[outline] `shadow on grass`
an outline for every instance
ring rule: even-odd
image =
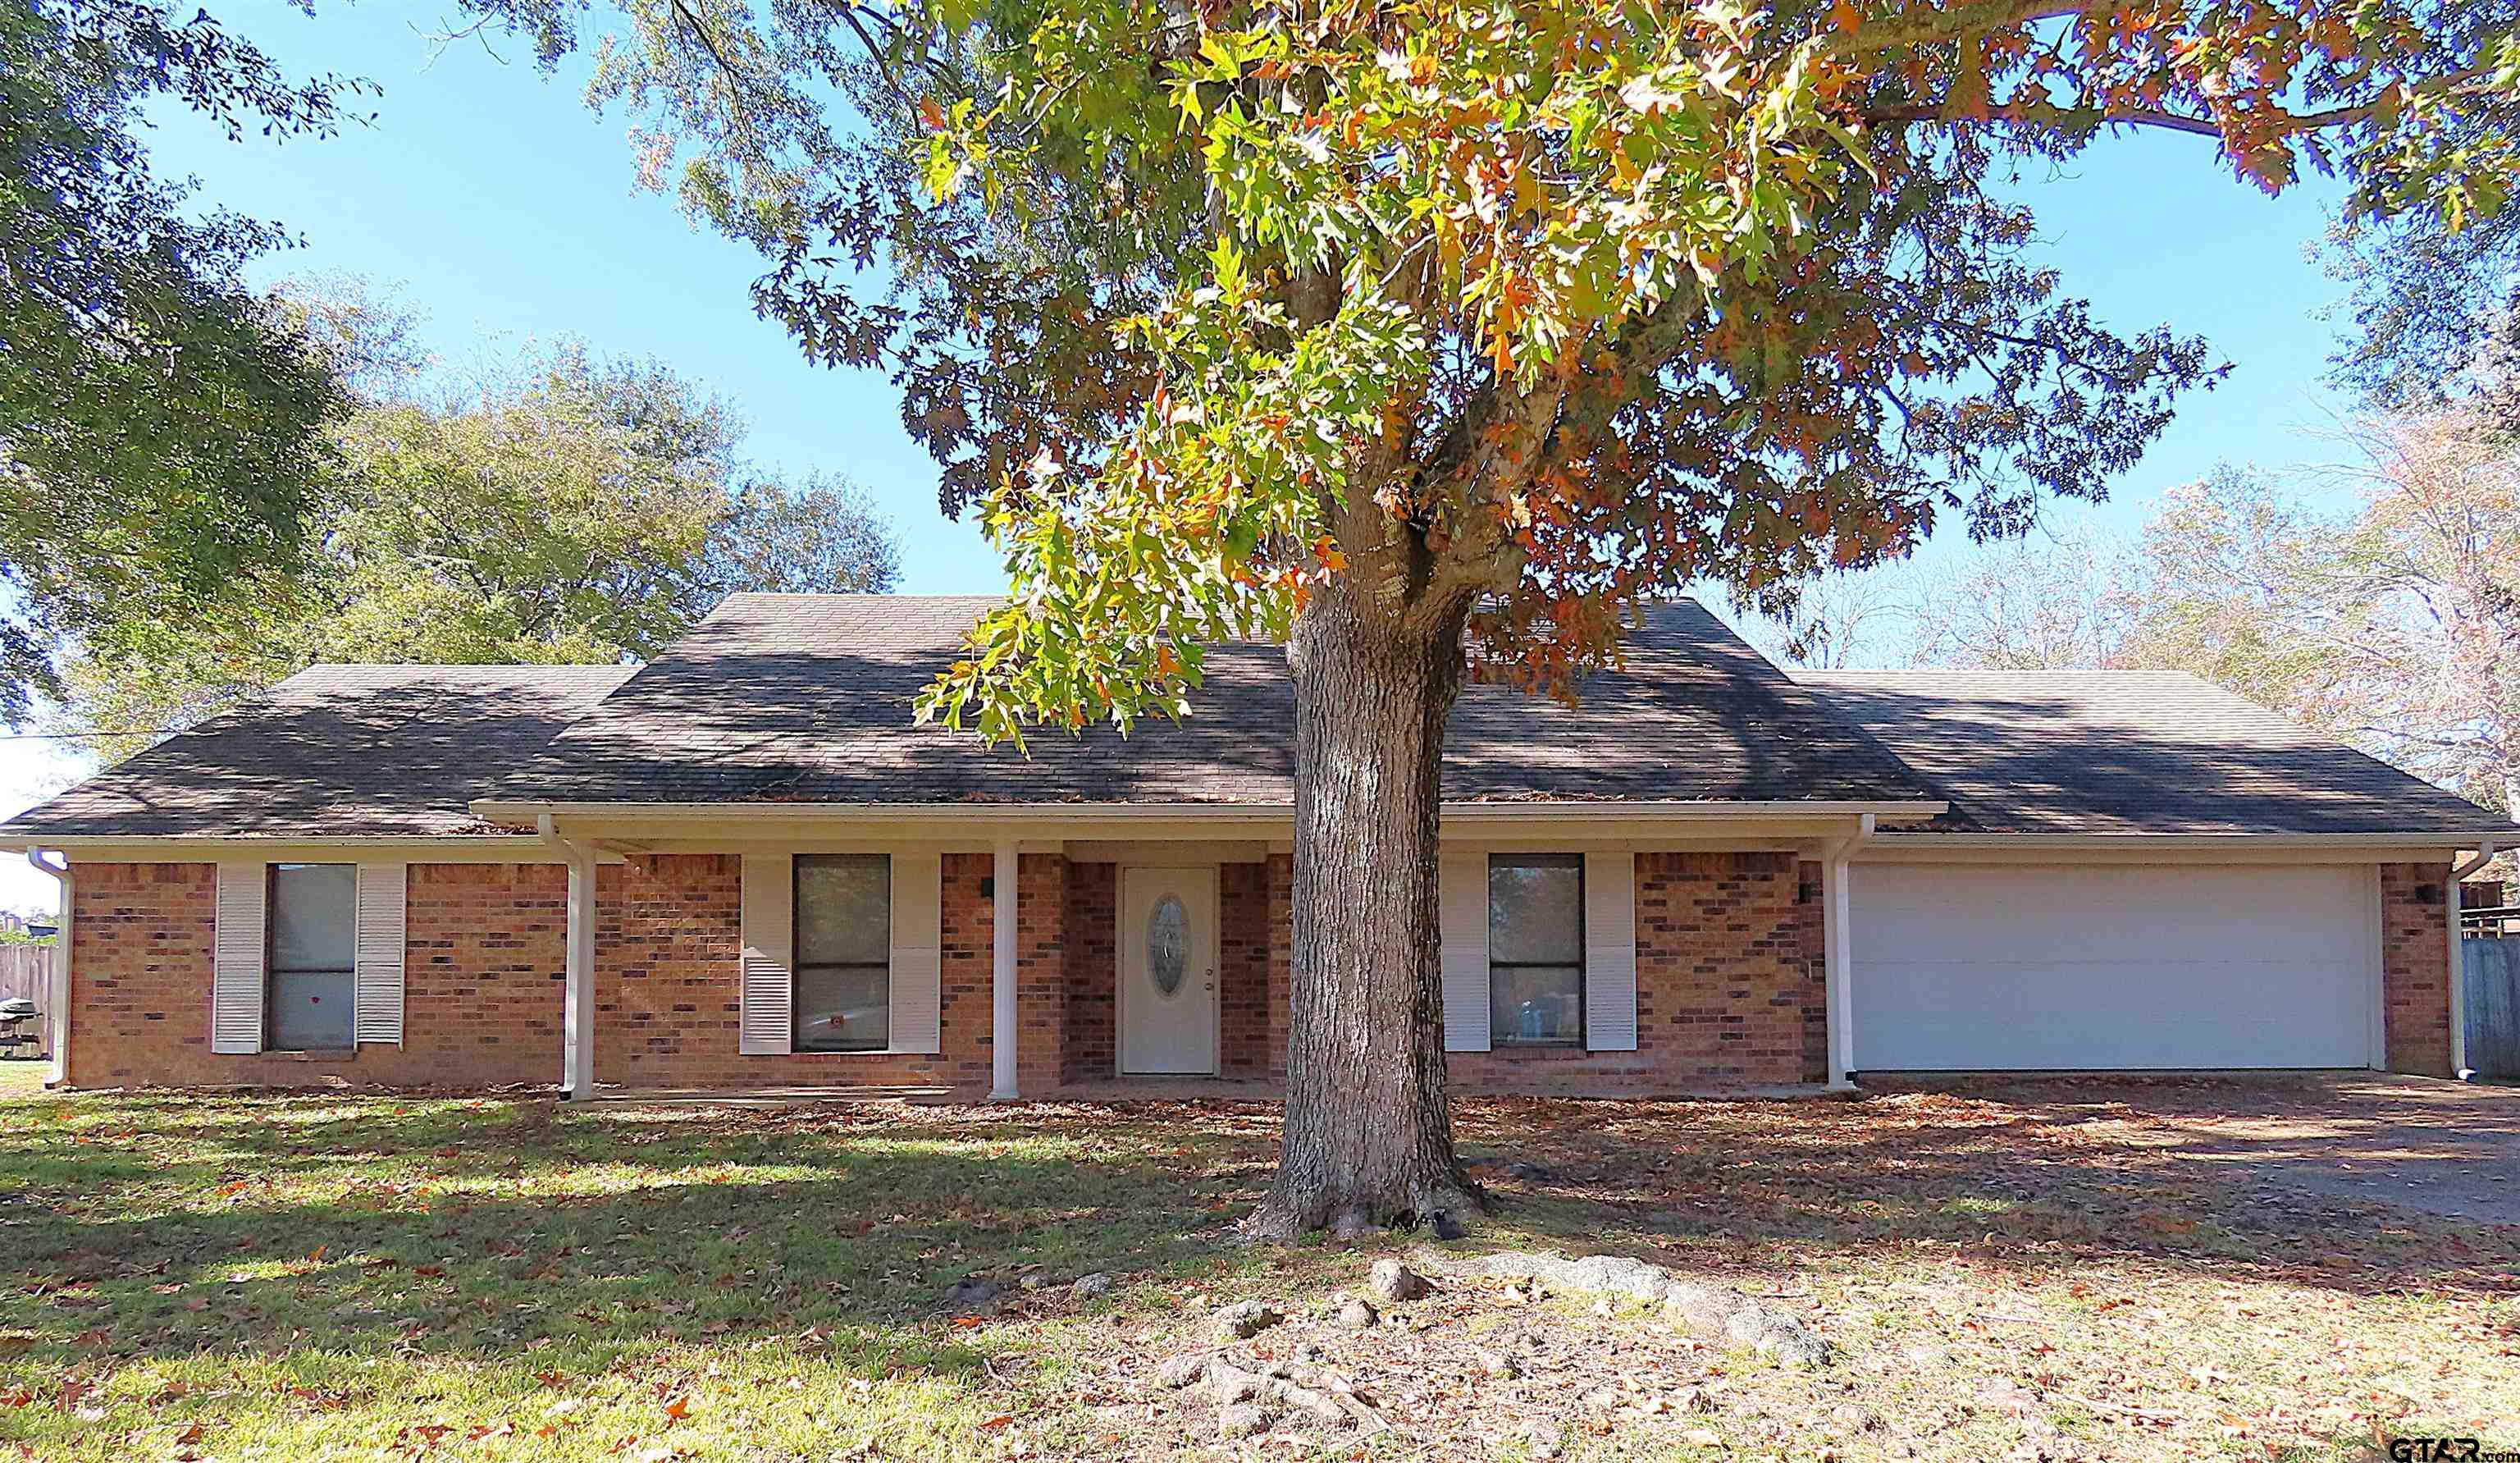
[[[947,1287],[976,1273],[998,1277],[1012,1307],[1049,1317],[1075,1309],[1063,1292],[1014,1289],[1020,1272],[1059,1282],[1096,1270],[1134,1280],[1178,1280],[1216,1269],[1216,1229],[1241,1208],[1252,1167],[1232,1137],[1186,1135],[1178,1121],[1127,1120],[1052,1133],[1018,1120],[904,1120],[896,1110],[683,1116],[625,1110],[557,1114],[548,1105],[340,1099],[148,1100],[95,1105],[68,1131],[37,1123],[0,1136],[0,1263],[11,1282],[0,1310],[29,1362],[128,1361],[210,1352],[408,1354],[516,1367],[605,1368],[622,1357],[678,1347],[792,1346],[870,1377],[913,1371],[983,1385],[976,1327],[958,1324]]]
[[[799,1344],[862,1369],[969,1377],[981,1355],[943,1297],[965,1276],[1070,1278],[1092,1270],[1171,1283],[1263,1262],[1221,1243],[1266,1181],[1277,1120],[1267,1106],[1204,1104],[923,1111],[885,1104],[773,1110],[567,1109],[543,1100],[148,1096],[0,1106],[0,1325],[27,1333],[30,1360],[139,1359],[232,1349],[455,1355],[520,1366],[555,1352],[583,1367],[671,1346]],[[2509,1292],[2520,1274],[2520,1233],[2260,1190],[2205,1171],[2169,1150],[2081,1139],[2075,1107],[1959,1099],[1921,1103],[1464,1103],[1464,1148],[1548,1170],[1497,1181],[1502,1207],[1484,1239],[1629,1253],[1716,1274],[1962,1247],[1971,1263],[2039,1278],[2113,1261],[2228,1279],[2254,1276],[2361,1294],[2413,1286]],[[1074,1309],[1062,1293],[1009,1293],[1017,1311],[1047,1318]]]
[[[1904,1249],[1963,1247],[1972,1264],[2005,1268],[2026,1278],[2116,1260],[2228,1279],[2251,1276],[2353,1294],[2447,1288],[2505,1296],[2520,1290],[2520,1228],[2433,1215],[2404,1207],[2312,1191],[2288,1182],[2296,1166],[2318,1166],[2358,1141],[2378,1145],[2395,1131],[2386,1120],[2315,1108],[2304,1118],[2316,1130],[2261,1139],[2234,1133],[2153,1138],[2150,1114],[2122,1105],[1962,1096],[1923,1101],[1568,1103],[1503,1102],[1469,1110],[1462,1125],[1465,1149],[1543,1172],[1495,1180],[1505,1221],[1557,1242],[1624,1252],[1699,1269],[1750,1271]],[[2428,1159],[2395,1156],[2412,1174],[2470,1163],[2462,1146]]]

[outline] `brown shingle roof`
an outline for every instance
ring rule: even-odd
[[[472,801],[955,803],[995,801],[1283,804],[1291,800],[1292,699],[1282,651],[1261,644],[1221,647],[1184,723],[1037,736],[1032,758],[911,722],[914,700],[990,601],[979,598],[742,595],[647,666],[320,666],[0,826],[21,840],[163,836],[428,836],[476,830]],[[1790,680],[1693,602],[1650,610],[1621,671],[1594,676],[1578,709],[1494,687],[1471,687],[1454,715],[1443,777],[1446,800],[1952,802],[1946,831],[2068,833],[2507,833],[2498,817],[2189,676],[2146,673],[1815,672]]]
[[[1845,723],[1876,737],[1952,804],[1931,830],[1980,833],[2325,834],[2513,832],[2508,820],[2189,674],[2167,671],[2034,671],[1894,670],[1796,672]]]
[[[504,769],[531,754],[629,676],[630,666],[325,664],[304,670],[248,704],[164,741],[0,825],[0,837],[40,838],[192,836],[330,837],[441,835],[477,829],[467,805]]]
[[[996,601],[974,597],[737,595],[487,796],[500,801],[943,803],[974,801],[1288,804],[1291,800],[1293,699],[1282,650],[1262,643],[1216,647],[1184,721],[1144,723],[1127,739],[1105,729],[1036,734],[1029,756],[911,721],[917,693],[956,657],[963,632]],[[1446,799],[1901,801],[1924,797],[1914,776],[1864,737],[1849,734],[1804,693],[1696,603],[1657,606],[1630,644],[1626,669],[1593,677],[1578,709],[1498,687],[1471,687],[1455,711],[1443,780]]]

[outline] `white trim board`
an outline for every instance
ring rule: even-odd
[[[1852,856],[1858,864],[2010,864],[2063,866],[2135,863],[2194,865],[2429,863],[2450,859],[2464,846],[2452,836],[2401,835],[1956,835],[1879,833]]]

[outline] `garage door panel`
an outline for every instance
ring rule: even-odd
[[[1851,882],[1852,1010],[1858,1070],[1972,1070],[2295,1067],[2359,1067],[2367,1063],[2374,997],[2373,896],[2367,870],[2352,868],[2025,868],[1974,865],[1859,865]]]
[[[2333,958],[2337,910],[2352,913],[2363,888],[2356,870],[2343,868],[2246,870],[2204,869],[2183,880],[2175,870],[2101,867],[2082,870],[1884,865],[1858,867],[1853,893],[1868,906],[1856,928],[1857,939],[1876,938],[1886,949],[1940,948],[1939,935],[1956,921],[1966,921],[1974,946],[2009,958],[2038,958],[2052,954],[2092,960],[2152,957],[2167,949],[2246,950],[2265,960],[2283,962]],[[2228,938],[2237,929],[2245,930],[2245,945],[2233,946]]]

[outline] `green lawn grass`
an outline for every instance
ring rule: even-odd
[[[2141,1142],[1981,1097],[1912,1097],[1859,1104],[1470,1104],[1462,1119],[1469,1148],[1548,1169],[1498,1180],[1504,1210],[1466,1247],[1521,1242],[1645,1255],[1789,1305],[1847,1351],[1826,1373],[1797,1373],[1677,1335],[1646,1314],[1464,1282],[1363,1336],[1331,1328],[1321,1308],[1406,1241],[1248,1250],[1229,1232],[1265,1184],[1275,1118],[1259,1108],[933,1109],[876,1103],[774,1111],[366,1097],[165,1095],[29,1097],[0,1104],[0,1438],[40,1458],[984,1459],[1029,1456],[1529,1456],[1511,1433],[1535,1418],[1560,1428],[1566,1457],[2329,1457],[2366,1454],[2374,1432],[2502,1430],[2499,1445],[2520,1445],[2520,1234],[2321,1201],[2286,1208],[2146,1165]],[[1348,1372],[1393,1424],[1389,1433],[1219,1444],[1209,1407],[1148,1386],[1156,1361],[1204,1345],[1213,1306],[1251,1296],[1278,1301],[1295,1319],[1259,1339],[1263,1357],[1310,1345]],[[995,1309],[951,1303],[947,1287],[978,1274],[1010,1287]],[[1080,1302],[1061,1287],[1090,1271],[1118,1279],[1109,1299]],[[1482,1356],[1500,1347],[1521,1357],[1518,1377],[1491,1377]]]

